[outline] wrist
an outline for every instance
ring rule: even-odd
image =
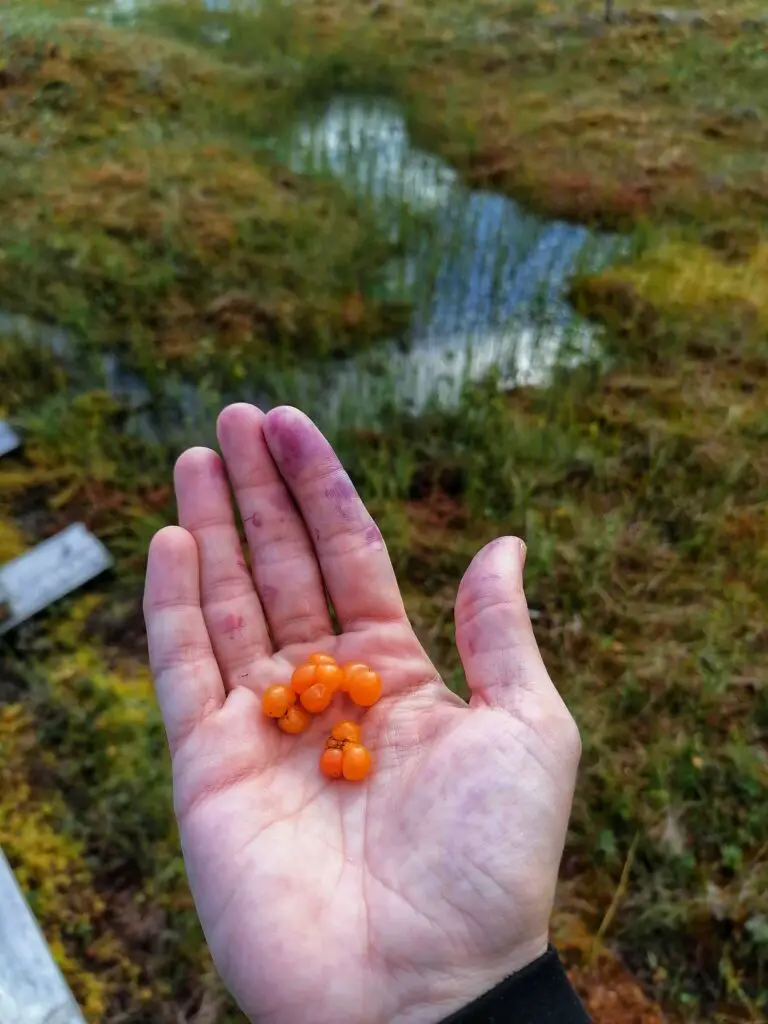
[[[544,955],[548,948],[548,936],[545,934],[504,953],[472,964],[453,964],[442,968],[420,971],[418,976],[398,979],[402,994],[399,1011],[387,1020],[392,1024],[437,1024],[491,990],[505,979],[519,972]]]

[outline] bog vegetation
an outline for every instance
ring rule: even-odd
[[[528,541],[527,590],[545,660],[582,728],[584,756],[553,931],[598,1022],[681,1020],[760,1021],[768,1014],[768,202],[768,22],[758,2],[670,9],[653,2],[606,4],[499,0],[296,0],[292,3],[120,3],[109,0],[5,0],[0,28],[0,414],[23,431],[23,451],[0,460],[0,560],[6,561],[72,521],[85,521],[118,558],[117,571],[24,627],[0,645],[0,840],[89,1021],[232,1022],[240,1019],[215,980],[187,891],[171,811],[164,741],[148,675],[139,606],[145,550],[151,533],[174,516],[169,470],[182,445],[212,440],[213,411],[230,395],[302,402],[328,430],[383,529],[420,637],[458,693],[464,685],[452,641],[452,604],[458,579],[478,546],[502,532],[520,532]],[[578,358],[549,359],[545,381],[515,376],[508,365],[460,382],[454,402],[403,403],[383,363],[376,416],[356,407],[351,383],[333,403],[323,401],[346,359],[407,339],[412,311],[439,282],[439,252],[419,285],[404,270],[413,251],[429,254],[451,198],[416,205],[404,194],[387,200],[323,163],[296,165],[286,141],[300,119],[321,119],[329,102],[344,96],[397,105],[415,145],[452,167],[458,190],[507,195],[542,220],[584,225],[621,238],[613,257],[598,267],[576,261],[561,288],[578,326],[597,342]],[[526,309],[537,347],[553,329],[546,302]],[[536,242],[519,237],[509,258],[524,263]]]

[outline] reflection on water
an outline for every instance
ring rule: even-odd
[[[75,345],[66,331],[0,313],[0,330],[47,346],[68,365],[75,386],[93,386],[94,375],[127,406],[138,411],[133,422],[144,436],[171,438],[213,422],[219,404],[226,399],[252,400],[264,406],[289,401],[301,405],[327,425],[337,418],[373,424],[384,422],[394,406],[417,412],[431,399],[447,406],[457,403],[463,385],[495,373],[501,387],[547,383],[554,369],[601,357],[595,328],[576,316],[563,297],[566,281],[576,271],[596,268],[622,251],[620,239],[561,222],[545,221],[524,212],[515,202],[490,192],[466,189],[445,163],[411,145],[403,117],[394,105],[343,100],[334,101],[321,118],[301,124],[289,136],[286,158],[296,169],[310,173],[331,173],[377,204],[384,222],[403,243],[406,255],[389,269],[386,296],[410,301],[415,309],[409,335],[355,359],[312,366],[301,373],[266,373],[267,379],[252,379],[234,395],[205,397],[192,383],[166,377],[161,400],[112,355],[94,355],[85,374]]]
[[[415,304],[410,350],[404,354],[392,347],[388,360],[400,398],[418,408],[432,395],[447,403],[455,399],[466,379],[478,380],[495,369],[503,386],[546,383],[554,367],[600,356],[594,327],[577,317],[563,296],[567,280],[578,270],[595,269],[620,251],[619,239],[564,222],[546,221],[524,212],[515,202],[492,192],[463,188],[452,168],[411,144],[404,118],[395,105],[338,98],[321,118],[301,124],[291,138],[289,159],[297,170],[331,173],[376,202],[397,230],[404,208],[426,218],[423,232],[407,240],[408,257],[392,272],[393,287]],[[377,381],[363,380],[351,365],[341,376],[344,387],[377,388]]]
[[[96,16],[106,16],[109,20],[122,21],[131,20],[145,8],[158,4],[162,0],[103,0],[92,7],[90,13]],[[261,5],[259,0],[199,0],[199,5],[204,10],[215,13],[223,13],[238,9],[246,11],[252,14],[257,13]],[[214,30],[216,34],[211,37],[211,41],[217,43],[225,42],[229,37],[229,33],[226,29]],[[205,33],[210,36],[210,31]]]
[[[118,20],[129,19],[139,13],[142,8],[148,6],[152,0],[106,0],[106,2],[101,4],[96,4],[88,11],[93,15],[97,15],[105,14],[108,18]]]
[[[417,150],[411,145],[405,121],[395,105],[383,102],[367,103],[349,99],[338,99],[332,102],[321,119],[301,123],[291,137],[289,158],[296,169],[314,172],[326,170],[343,179],[366,197],[371,195],[407,203],[420,208],[446,205],[458,191],[456,173],[437,157]]]

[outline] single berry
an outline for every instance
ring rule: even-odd
[[[273,685],[266,690],[262,699],[262,708],[265,715],[272,718],[281,718],[286,712],[296,701],[296,694],[288,686],[282,685]]]
[[[382,693],[382,684],[378,674],[370,670],[356,671],[350,678],[348,690],[349,695],[353,702],[363,707],[370,707],[378,701]]]
[[[322,653],[312,653],[307,659],[307,664],[316,665],[321,665],[325,664],[332,665],[336,665],[336,660],[330,655]]]
[[[362,741],[362,730],[358,724],[351,721],[345,721],[338,722],[333,728],[331,732],[331,738],[342,743],[350,742],[358,744]]]
[[[369,671],[368,666],[363,663],[357,662],[348,662],[342,666],[343,674],[343,679],[340,686],[341,692],[348,692],[350,680],[355,673],[359,671]]]
[[[296,668],[292,675],[290,685],[294,692],[300,695],[309,687],[316,682],[315,676],[316,666],[312,664],[303,664]]]
[[[325,749],[322,754],[320,760],[320,769],[323,775],[329,778],[334,779],[341,778],[343,773],[342,766],[343,755],[341,750],[335,749]]]
[[[330,704],[333,697],[333,691],[327,684],[318,681],[306,689],[301,695],[300,699],[302,704],[305,709],[313,714],[318,714],[324,711]]]
[[[344,678],[344,674],[341,668],[335,664],[322,663],[315,666],[315,682],[324,684],[330,688],[332,692],[336,692],[339,688]]]
[[[297,705],[290,706],[283,716],[279,719],[277,724],[282,731],[289,734],[294,735],[301,733],[306,729],[310,721],[310,716],[303,708]]]
[[[361,744],[347,743],[342,754],[342,767],[343,777],[350,781],[361,781],[369,774],[371,767],[371,755],[367,748]]]

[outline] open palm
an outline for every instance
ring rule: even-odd
[[[175,804],[193,896],[216,964],[247,1015],[270,1024],[439,1021],[544,952],[579,754],[578,733],[538,654],[522,589],[523,544],[503,537],[479,552],[461,583],[456,604],[457,641],[472,694],[469,707],[444,686],[408,622],[382,537],[327,441],[303,414],[285,406],[266,415],[240,403],[223,410],[217,428],[226,466],[215,452],[197,447],[181,455],[174,473],[181,525],[161,530],[150,547],[145,606],[151,660],[173,760]],[[366,713],[342,697],[301,736],[286,736],[260,713],[260,696],[269,684],[288,681],[293,668],[315,649],[372,665],[383,679],[384,697]],[[327,781],[318,771],[319,756],[332,723],[351,717],[363,722],[364,741],[374,754],[374,771],[363,784]],[[235,524],[228,479],[245,526],[251,566],[244,562]],[[329,597],[342,630],[337,636],[328,611]]]

